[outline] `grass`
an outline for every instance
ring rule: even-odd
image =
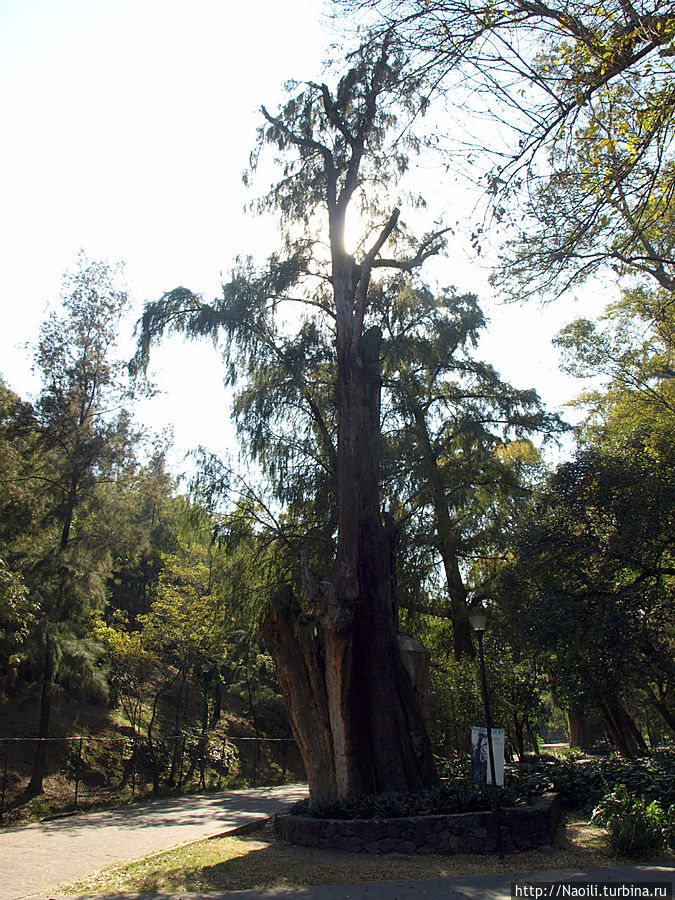
[[[209,891],[226,891],[369,881],[430,878],[478,874],[514,874],[528,871],[614,865],[625,861],[613,855],[607,846],[603,832],[577,816],[568,816],[554,847],[508,855],[501,863],[495,856],[461,855],[428,855],[422,856],[395,854],[371,855],[307,849],[275,840],[269,825],[253,833],[202,841],[109,868],[78,882],[59,887],[66,894],[139,893],[171,893]],[[659,861],[667,865],[675,864],[675,856],[661,856]]]

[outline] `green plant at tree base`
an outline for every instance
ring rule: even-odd
[[[471,784],[468,779],[451,781],[413,792],[388,792],[378,795],[368,795],[349,801],[310,808],[306,801],[296,804],[295,810],[300,814],[309,814],[316,818],[333,819],[375,819],[484,811],[492,808],[492,794],[486,785]],[[542,793],[547,787],[532,779],[512,779],[505,787],[498,789],[500,804],[504,806],[524,805],[530,802],[534,796]]]
[[[668,830],[668,819],[672,811],[664,812],[659,802],[655,800],[649,803],[643,798],[631,796],[623,785],[618,785],[612,792],[606,795],[593,812],[592,821],[602,826],[607,830],[609,843],[613,850],[622,856],[636,858],[651,854],[663,848]]]

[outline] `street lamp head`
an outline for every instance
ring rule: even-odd
[[[469,621],[474,631],[481,633],[485,631],[487,623],[487,614],[484,610],[480,609],[469,614]]]

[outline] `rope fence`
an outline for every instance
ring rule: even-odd
[[[165,791],[185,793],[200,789],[220,789],[245,785],[267,784],[285,780],[289,777],[304,779],[304,773],[298,749],[293,738],[258,737],[234,737],[185,731],[174,735],[154,737],[143,736],[95,737],[84,735],[56,738],[0,737],[0,825],[23,818],[20,810],[32,804],[32,814],[44,818],[96,806],[115,805]],[[27,794],[35,751],[40,743],[48,744],[43,792],[37,797]]]

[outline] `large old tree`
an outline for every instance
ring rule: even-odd
[[[285,248],[258,271],[251,263],[241,264],[219,298],[210,303],[181,287],[147,307],[141,323],[137,365],[146,365],[152,341],[171,329],[192,336],[224,337],[231,381],[248,378],[263,358],[285,373],[286,428],[298,418],[297,433],[287,432],[284,471],[292,480],[294,466],[287,461],[312,438],[316,450],[314,457],[327,496],[325,533],[331,554],[320,554],[311,540],[297,542],[299,577],[268,610],[264,628],[294,733],[304,759],[313,804],[387,790],[411,790],[433,782],[436,777],[419,696],[399,649],[395,567],[396,531],[382,510],[380,462],[381,331],[371,313],[369,287],[378,268],[413,273],[443,246],[443,231],[431,232],[418,241],[409,236],[392,195],[392,184],[406,170],[405,124],[398,117],[418,111],[422,102],[415,81],[404,75],[402,63],[386,36],[377,46],[353,55],[350,68],[333,89],[326,84],[306,83],[275,116],[266,110],[252,167],[267,144],[276,149],[283,175],[258,207],[279,217],[285,239]],[[253,440],[248,447],[276,488],[276,504],[288,489],[266,446]],[[331,332],[332,360],[316,359],[316,370],[308,372],[304,355],[312,352],[314,330]],[[346,249],[347,214],[363,234],[354,253]],[[286,301],[301,302],[301,314],[284,311]],[[326,390],[325,372],[335,372]],[[263,393],[254,401],[263,406],[267,401]]]

